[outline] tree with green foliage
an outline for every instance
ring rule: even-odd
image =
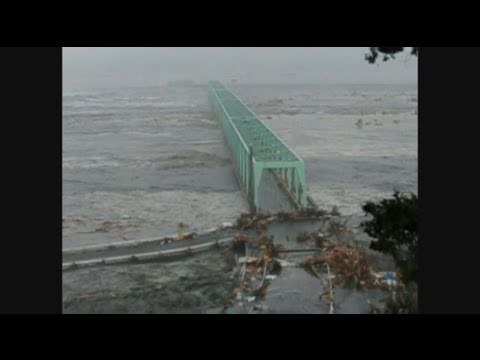
[[[375,64],[380,55],[384,62],[391,59],[395,59],[395,56],[399,53],[404,52],[405,47],[370,47],[370,52],[365,55],[365,59],[371,64]],[[412,47],[410,54],[418,57],[418,47]]]
[[[366,233],[377,240],[371,242],[370,247],[372,249],[392,256],[400,273],[400,278],[406,286],[391,294],[393,295],[385,299],[385,310],[372,309],[374,313],[405,314],[417,313],[418,303],[418,289],[417,285],[418,275],[418,198],[414,193],[409,196],[395,192],[392,199],[382,199],[379,203],[367,202],[363,207],[364,212],[373,218],[361,224]]]
[[[395,192],[392,199],[384,199],[378,203],[369,201],[362,207],[365,213],[371,216],[371,220],[366,221],[361,224],[367,234],[376,240],[371,242],[370,248],[377,251],[391,255],[400,271],[400,275],[405,283],[413,282],[417,282],[418,277],[418,198],[414,193],[409,196]]]

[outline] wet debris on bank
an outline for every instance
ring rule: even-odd
[[[378,271],[375,260],[367,256],[366,249],[338,240],[333,240],[338,231],[325,233],[319,230],[310,233],[304,232],[298,234],[296,239],[301,248],[295,249],[287,249],[264,231],[259,236],[239,230],[235,235],[233,241],[225,250],[236,259],[232,263],[233,270],[231,276],[236,281],[230,293],[229,307],[240,313],[257,313],[262,312],[263,301],[267,295],[269,286],[280,276],[284,267],[292,267],[302,268],[321,282],[323,290],[318,294],[319,301],[325,301],[329,308],[329,313],[336,313],[339,300],[336,300],[335,289],[340,288],[350,291],[381,290],[385,291],[387,300],[381,305],[371,304],[371,313],[402,311],[396,309],[397,304],[400,310],[409,304],[403,290],[404,286],[395,271]],[[267,220],[261,217],[244,217],[242,219],[242,226],[248,225],[250,229],[255,229],[256,221]],[[290,253],[295,253],[294,258],[289,258]],[[342,228],[344,233],[349,231]]]
[[[368,274],[365,274],[366,258],[361,256],[359,250],[345,244],[338,244],[329,239],[332,234],[326,235],[319,230],[309,233],[304,232],[297,235],[296,241],[303,247],[299,249],[287,249],[281,244],[275,241],[273,237],[266,234],[266,230],[268,221],[274,221],[267,215],[252,215],[244,214],[237,222],[236,226],[237,232],[232,242],[226,251],[231,252],[235,258],[235,262],[232,277],[236,279],[236,284],[231,291],[231,306],[242,312],[249,313],[261,311],[262,307],[261,303],[267,293],[268,287],[281,273],[283,267],[288,266],[302,267],[308,272],[322,281],[328,279],[323,289],[328,289],[327,293],[319,294],[319,299],[325,298],[329,301],[331,312],[334,308],[334,296],[333,287],[343,282],[348,278],[357,276],[363,286]],[[290,213],[279,213],[274,218],[279,221],[290,221],[294,219],[318,216],[324,216],[326,212],[311,209]],[[307,258],[302,263],[288,261],[288,253],[304,253]],[[247,229],[255,229],[261,232],[259,237],[243,231]],[[316,253],[312,256],[308,256],[311,251]],[[328,276],[321,275],[326,271]],[[359,269],[355,268],[359,264]]]
[[[342,237],[346,235],[350,235],[353,233],[351,229],[347,226],[349,220],[348,218],[341,222],[340,222],[335,219],[331,219],[328,223],[327,232],[329,237],[335,237],[337,240],[342,238]]]
[[[345,243],[331,240],[318,231],[309,234],[303,233],[298,236],[297,241],[324,248],[307,258],[299,265],[309,273],[323,282],[324,292],[319,295],[319,299],[327,301],[330,306],[330,313],[334,312],[335,296],[334,288],[340,286],[345,289],[359,290],[376,289],[385,291],[387,295],[382,301],[383,305],[376,305],[370,304],[370,313],[409,313],[416,305],[416,291],[406,290],[405,284],[400,280],[398,272],[394,271],[377,271],[376,264],[371,261],[362,248]]]
[[[281,259],[284,255],[280,254],[284,247],[273,240],[273,236],[268,236],[264,233],[257,237],[253,238],[245,233],[240,232],[236,234],[232,243],[226,250],[232,253],[235,258],[235,263],[232,276],[236,281],[235,285],[231,290],[231,296],[230,305],[236,305],[246,311],[252,311],[256,309],[257,302],[265,297],[267,289],[271,281],[275,280],[280,273],[282,267],[286,262]]]
[[[121,221],[103,221],[100,225],[100,226],[94,229],[93,232],[99,232],[108,233],[114,231],[123,231],[128,228],[134,227],[138,227],[138,225],[133,225],[127,222]]]
[[[197,233],[193,232],[185,234],[180,232],[178,232],[176,238],[174,239],[178,241],[181,240],[191,240],[196,238],[197,237]]]
[[[233,253],[238,254],[245,254],[247,250],[247,242],[249,241],[249,237],[246,234],[242,233],[237,233],[234,237],[234,238],[231,244],[227,249],[229,251],[233,251]]]
[[[179,222],[177,226],[177,231],[176,240],[187,240],[194,239],[197,235],[195,232],[187,233],[185,235],[184,230],[188,229],[189,226],[186,224],[182,222]]]
[[[329,220],[333,217],[337,217],[342,216],[335,205],[330,212],[322,209],[317,209],[312,207],[306,208],[301,208],[295,211],[289,212],[279,212],[275,214],[253,213],[243,213],[236,221],[234,227],[237,229],[242,231],[250,229],[255,229],[261,232],[266,230],[268,225],[269,224],[275,221],[281,221],[279,222],[288,221],[313,220],[321,219],[325,221]]]
[[[325,245],[324,244],[328,239],[326,235],[319,231],[316,231],[311,233],[303,232],[299,234],[298,233],[297,239],[296,237],[297,242],[305,244],[309,246],[310,247],[321,248]]]
[[[334,218],[340,216],[339,208],[333,207],[330,212],[313,208],[303,208],[293,212],[281,212],[271,216],[267,214],[242,214],[237,220],[234,227],[238,230],[233,241],[227,249],[235,255],[235,262],[232,276],[237,279],[237,284],[231,291],[231,305],[247,313],[261,309],[260,303],[267,292],[268,287],[280,274],[283,266],[291,266],[302,267],[312,275],[322,281],[326,281],[323,288],[329,291],[319,295],[319,299],[328,299],[330,306],[330,312],[334,312],[334,286],[351,282],[356,288],[371,286],[373,279],[371,272],[371,267],[361,250],[350,245],[334,242],[331,238],[339,238],[343,235],[352,233],[346,224],[348,220],[341,223]],[[286,249],[280,244],[275,242],[272,236],[266,236],[267,224],[274,222],[302,221],[300,220],[320,220],[328,223],[326,227],[326,234],[319,230],[310,233],[304,232],[298,234],[296,240],[302,248],[296,249]],[[291,262],[287,260],[289,253],[305,253],[306,259],[301,262]],[[261,236],[248,235],[246,231],[254,229]],[[312,251],[314,255],[309,256]]]
[[[171,243],[177,240],[177,238],[170,237],[166,237],[162,239],[158,242],[161,244],[162,244],[162,245]]]
[[[318,278],[321,278],[320,273],[325,271],[327,265],[333,275],[333,282],[336,286],[341,284],[359,289],[364,288],[372,288],[374,284],[373,269],[372,264],[368,261],[366,256],[361,249],[344,243],[338,243],[328,240],[324,242],[326,246],[321,253],[314,254],[306,259],[301,266]]]
[[[156,240],[163,244],[212,235],[234,237],[220,253],[225,260],[225,269],[222,270],[225,276],[225,304],[221,313],[265,313],[275,309],[271,302],[278,295],[283,296],[289,292],[289,287],[285,285],[285,279],[301,279],[306,276],[310,281],[306,294],[313,291],[313,302],[318,301],[318,310],[329,313],[344,312],[345,297],[359,291],[375,290],[365,294],[371,301],[371,294],[380,290],[385,291],[385,300],[383,304],[371,303],[371,313],[402,313],[413,302],[411,293],[407,293],[396,272],[392,271],[378,271],[379,255],[368,249],[353,244],[347,235],[351,232],[346,222],[338,218],[338,209],[334,208],[330,211],[314,209],[304,209],[290,213],[264,214],[243,214],[233,223],[226,222],[199,235],[193,232],[187,233],[188,225],[179,222],[177,235]],[[305,219],[317,221],[308,222],[309,229],[317,229],[310,232],[299,232],[295,229],[291,235],[297,240],[291,243],[287,235],[285,240],[280,232],[278,240],[268,233],[276,233],[274,222],[281,225],[280,229],[291,223]],[[299,298],[291,298],[293,309],[297,309],[295,303],[302,302],[304,295]],[[134,255],[128,261],[134,265],[143,261]],[[391,268],[388,264],[379,266],[383,270]],[[307,229],[300,224],[300,229]],[[305,271],[315,278],[310,278]],[[328,308],[324,310],[324,302]]]
[[[236,228],[241,231],[253,228],[257,230],[262,231],[266,230],[267,224],[273,220],[274,218],[268,215],[264,214],[258,214],[242,213],[235,223]]]
[[[325,272],[325,267],[328,266],[333,274],[334,284],[338,285],[342,284],[347,286],[352,285],[357,288],[379,288],[388,290],[402,285],[397,272],[389,271],[385,271],[381,272],[377,271],[375,265],[362,248],[344,242],[334,241],[317,231],[308,234],[304,232],[298,236],[297,241],[322,249],[306,259],[299,265],[316,277],[321,278],[320,273]]]

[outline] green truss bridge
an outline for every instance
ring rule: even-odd
[[[208,85],[208,94],[210,102],[217,117],[222,124],[226,142],[231,151],[232,160],[239,183],[248,200],[253,212],[265,212],[284,210],[308,206],[305,177],[305,168],[304,161],[290,149],[280,137],[276,134],[261,120],[236,96],[218,81],[210,81]]]

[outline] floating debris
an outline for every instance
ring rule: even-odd
[[[161,245],[162,244],[168,244],[176,240],[175,238],[167,237],[160,240]]]
[[[178,224],[178,228],[181,229],[185,229],[189,227],[188,224],[182,223],[184,222],[179,222]]]
[[[182,240],[189,240],[194,239],[197,235],[197,233],[193,232],[192,233],[184,234],[180,232],[180,233],[177,234],[176,239],[177,241]]]
[[[177,226],[178,228],[176,239],[178,240],[182,240],[190,238],[188,236],[190,235],[184,235],[182,231],[189,227],[188,225],[182,222],[179,222]],[[191,236],[190,239],[192,238]]]
[[[246,230],[252,228],[254,228],[260,231],[266,230],[269,219],[269,215],[261,214],[253,214],[245,213],[240,215],[236,222],[236,228],[240,230]]]
[[[220,227],[222,229],[233,227],[233,224],[230,222],[223,222]]]
[[[363,121],[364,120],[360,118],[360,120],[359,118],[355,124],[359,129],[362,129],[364,125]]]

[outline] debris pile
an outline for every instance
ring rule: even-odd
[[[249,237],[246,234],[242,233],[237,233],[234,237],[233,241],[229,247],[227,247],[227,251],[232,251],[236,254],[246,254],[246,251],[247,241],[249,241]]]
[[[343,236],[352,233],[351,229],[347,226],[348,219],[347,219],[342,223],[333,219],[331,219],[328,224],[328,226],[327,231],[329,236],[331,236],[335,237],[339,239]]]
[[[255,214],[249,213],[243,213],[236,221],[234,227],[241,231],[251,229],[255,229],[261,232],[262,231],[266,230],[268,224],[274,221],[290,221],[303,220],[328,219],[332,216],[341,216],[337,208],[334,206],[330,212],[325,210],[309,207],[307,208],[301,208],[291,212],[284,212],[282,211],[272,215],[259,213]]]
[[[360,249],[347,244],[332,244],[325,249],[324,256],[325,263],[329,265],[332,270],[335,274],[335,283],[347,283],[354,282],[360,287],[373,287],[373,278],[371,266],[367,260],[366,256]]]
[[[266,214],[241,214],[234,224],[224,223],[216,230],[231,228],[236,231],[233,240],[225,249],[231,262],[229,266],[231,270],[230,279],[233,283],[230,288],[230,296],[227,300],[224,310],[232,306],[232,311],[243,313],[264,312],[269,303],[263,302],[270,286],[277,278],[285,267],[301,267],[320,281],[322,285],[318,295],[319,301],[326,301],[330,313],[336,312],[343,304],[340,298],[336,300],[336,287],[352,289],[379,289],[388,292],[388,298],[385,306],[381,308],[372,308],[372,312],[384,311],[389,306],[391,312],[395,312],[395,306],[403,308],[404,291],[398,275],[394,272],[377,272],[374,265],[375,260],[368,255],[368,251],[350,242],[345,242],[345,236],[351,233],[347,220],[340,221],[338,209],[334,207],[331,211],[320,210],[312,208],[302,209],[292,212],[281,212],[274,215]],[[270,223],[319,219],[323,226],[312,232],[296,233],[297,247],[286,249],[267,234]],[[184,235],[181,231],[187,227],[179,225],[179,235],[170,241],[194,238],[196,233]]]
[[[334,285],[345,284],[353,284],[360,288],[363,287],[374,287],[374,278],[372,269],[365,255],[360,249],[344,243],[336,243],[323,237],[323,243],[327,245],[322,252],[309,257],[301,265],[309,272],[318,278],[322,278],[321,273],[327,265],[333,274],[332,276]]]
[[[243,231],[244,230],[251,229],[253,228],[259,231],[263,231],[267,229],[267,224],[275,218],[269,216],[265,214],[256,214],[244,213],[237,219],[235,227],[239,230]]]
[[[306,244],[311,247],[319,248],[323,247],[325,242],[330,240],[322,233],[319,231],[315,231],[317,232],[308,233],[304,232],[299,234],[297,237],[297,241],[300,243]]]
[[[236,235],[229,249],[235,253],[236,259],[236,264],[233,273],[238,280],[237,285],[231,290],[232,298],[232,302],[237,304],[241,307],[245,308],[248,304],[264,297],[270,282],[274,280],[281,271],[282,265],[281,252],[284,248],[280,245],[275,243],[272,236],[268,237],[263,232],[257,239],[252,239],[244,233],[236,233]]]

